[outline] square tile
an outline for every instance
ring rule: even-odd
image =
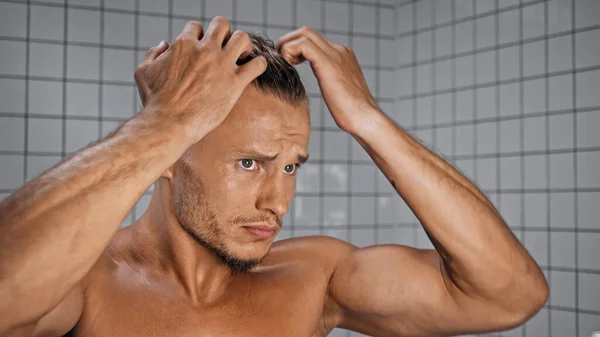
[[[474,149],[475,129],[473,125],[465,125],[461,126],[458,126],[456,130],[456,155],[470,155],[474,154]]]
[[[525,163],[525,176],[524,182],[525,188],[530,189],[541,189],[547,187],[547,171],[546,160],[545,155],[530,155],[524,157]]]
[[[397,60],[395,40],[379,39],[380,52],[378,61],[381,66],[391,67],[396,65]]]
[[[596,311],[596,312],[600,311],[600,275],[596,274],[580,273],[579,278],[579,299],[578,303],[580,309],[584,309]],[[600,245],[600,240],[596,243]]]
[[[379,193],[386,193],[391,194],[393,195],[397,193],[386,176],[377,168],[376,167],[377,175],[376,181],[377,187],[378,194]]]
[[[597,1],[591,0],[575,0],[575,24],[576,28],[580,28],[599,24],[598,23],[598,18],[600,15],[600,5]]]
[[[550,130],[550,149],[562,149],[573,148],[574,139],[573,134],[573,130],[574,118],[573,114],[569,113],[570,114],[553,115],[549,116]]]
[[[354,193],[358,192],[369,193],[375,193],[376,175],[376,166],[372,165],[351,165],[351,173],[350,190]]]
[[[18,151],[20,152],[24,150],[24,128],[25,122],[24,118],[20,117],[0,117],[0,151]]]
[[[347,226],[349,221],[348,216],[348,210],[347,212],[348,204],[347,197],[323,197],[323,203],[324,225],[327,226]]]
[[[435,130],[436,138],[436,142],[435,146],[439,149],[444,156],[449,156],[453,154],[453,150],[452,145],[453,144],[452,137],[452,127],[444,127],[442,128],[436,128]]]
[[[394,13],[395,9],[391,10],[388,10],[380,6],[378,19],[379,23],[379,34],[384,35],[393,36],[395,31],[395,17]]]
[[[43,152],[61,152],[62,146],[62,120],[58,119],[46,119],[30,118],[28,126],[28,151]]]
[[[570,189],[575,187],[574,178],[574,158],[573,153],[564,153],[560,154],[550,154],[550,188],[568,188]]]
[[[495,0],[480,0],[475,2],[476,6],[476,13],[479,14],[483,13],[487,13],[491,11],[494,11],[496,7],[495,2]]]
[[[546,149],[546,118],[548,118],[544,116],[539,117],[527,118],[523,119],[524,129],[524,151],[538,151]]]
[[[134,10],[135,8],[135,0],[104,0],[104,6],[107,8],[119,9],[130,10]]]
[[[600,167],[600,152],[595,151],[593,152],[581,152],[577,153],[577,187],[584,188],[593,188],[600,187],[600,172],[597,167]]]
[[[474,80],[474,72],[473,65],[475,60],[471,54],[466,56],[460,57],[455,59],[456,82],[455,85],[459,87],[472,85]]]
[[[481,123],[476,125],[477,131],[477,153],[482,154],[497,153],[497,126],[495,122],[490,123]]]
[[[399,79],[398,86],[398,91],[400,95],[411,95],[415,92],[416,88],[413,84],[414,79],[416,79],[416,72],[413,72],[414,68],[401,68],[397,70],[397,75]]]
[[[29,155],[27,158],[27,175],[26,180],[29,181],[39,176],[43,173],[62,161],[62,156],[35,156]]]
[[[575,218],[575,198],[574,193],[569,192],[567,193],[554,193],[550,194],[550,217],[551,215],[550,222],[552,228],[574,228]]]
[[[294,224],[298,226],[316,225],[320,223],[320,219],[321,205],[320,198],[316,197],[303,197],[297,196],[294,200]]]
[[[70,5],[86,6],[90,7],[94,6],[96,7],[100,7],[100,0],[69,0],[68,3]]]
[[[500,167],[501,189],[521,189],[523,185],[522,178],[522,173],[521,169],[522,157],[501,157],[500,160]]]
[[[322,166],[321,164],[311,163],[310,162],[303,165],[298,172],[297,179],[297,183],[296,192],[311,192],[313,193],[321,191],[321,174]]]
[[[299,1],[297,4],[297,22],[300,26],[304,25],[312,27],[317,30],[321,30],[323,28],[321,25],[321,21],[323,14],[321,10],[321,3],[314,1]],[[255,9],[246,9],[246,12],[253,14],[245,14],[251,22],[262,23],[262,0],[252,0],[250,1],[244,1],[244,3],[249,3],[253,5],[245,5],[246,7],[255,6]],[[240,11],[240,2],[238,2],[237,7]],[[239,13],[237,18],[241,18]]]
[[[452,93],[436,95],[434,100],[435,106],[435,123],[439,124],[440,123],[450,123],[453,119],[453,110]]]
[[[413,30],[413,26],[417,24],[414,19],[413,10],[413,5],[414,4],[410,3],[402,6],[397,6],[395,11],[396,13],[396,30],[398,34],[408,32]]]
[[[577,107],[581,108],[585,107],[600,106],[600,96],[597,91],[596,88],[600,87],[600,70],[595,70],[593,71],[588,71],[576,74],[576,83],[577,87],[576,98]]]
[[[484,83],[491,82],[496,80],[495,69],[497,60],[496,59],[496,51],[489,51],[477,54],[476,55],[477,77],[477,83]]]
[[[571,70],[573,66],[572,61],[572,35],[565,35],[549,39],[548,42],[549,71],[552,72]]]
[[[60,7],[55,7],[35,5],[30,5],[30,38],[64,41],[64,9]]]
[[[548,33],[551,34],[559,32],[567,31],[572,29],[572,20],[571,22],[572,14],[571,10],[572,8],[572,0],[552,0],[548,2]]]
[[[473,40],[474,26],[474,21],[465,21],[455,25],[455,34],[456,38],[455,45],[455,49],[456,53],[460,53],[472,51],[474,48]]]
[[[547,194],[543,193],[528,193],[524,195],[525,209],[525,222],[527,225],[527,227],[541,227],[546,228],[548,224],[548,219]]]
[[[456,160],[455,163],[455,168],[460,171],[463,175],[467,177],[469,180],[474,181],[475,171],[475,167],[474,160]]]
[[[293,3],[292,0],[268,0],[266,5],[267,7],[267,19],[269,24],[288,25],[293,22],[292,14],[294,9],[292,7]]]
[[[136,95],[134,87],[127,86],[105,85],[103,87],[102,115],[108,117],[113,117],[127,119],[133,117],[133,109],[134,95]]]
[[[453,3],[452,2],[444,1],[436,1],[432,4],[434,5],[435,19],[435,24],[441,24],[449,22],[452,20],[452,7]]]
[[[576,132],[577,138],[577,145],[580,147],[596,147],[600,146],[600,135],[597,131],[597,128],[600,123],[600,111],[591,111],[587,112],[577,113],[577,128]]]
[[[425,0],[416,3],[416,13],[417,29],[425,28],[431,26],[433,22],[432,17],[433,19],[433,8],[431,0]]]
[[[427,97],[422,97],[416,100],[416,106],[417,116],[416,125],[432,125],[433,121],[432,103],[431,96],[425,96]]]
[[[600,270],[600,261],[597,256],[600,256],[600,233],[587,233],[583,234],[578,234],[578,246],[579,268],[589,269]]]
[[[596,315],[583,313],[579,313],[579,321],[580,327],[579,329],[580,333],[580,337],[586,337],[589,335],[591,336],[593,332],[598,331],[599,326],[597,325],[600,320],[600,315]]]
[[[99,136],[98,131],[98,121],[67,120],[66,129],[66,152],[74,152],[79,150],[87,146],[91,143],[97,140]]]
[[[444,61],[439,61],[435,63],[435,90],[444,90],[452,88],[453,85],[452,80],[453,80],[452,75],[452,60],[442,60]]]
[[[370,225],[375,224],[375,197],[356,197],[352,196],[351,199],[351,217],[350,221],[352,226],[359,225]]]
[[[575,304],[575,273],[571,272],[556,271],[552,271],[550,279],[550,283],[553,286],[550,289],[550,303],[554,306],[559,306],[571,308],[574,308]]]
[[[349,8],[347,3],[341,3],[325,2],[325,28],[329,30],[345,31],[349,31]]]
[[[416,48],[417,52],[416,57],[417,57],[416,61],[421,61],[431,59],[433,56],[432,51],[433,35],[431,31],[426,31],[416,35]]]
[[[98,84],[78,83],[67,83],[66,92],[67,101],[66,102],[66,115],[87,116],[98,116],[98,105],[99,101],[98,94]]]
[[[551,238],[551,260],[552,266],[556,267],[573,268],[575,265],[575,255],[576,251],[575,240],[575,233],[559,232],[550,232]]]
[[[567,75],[555,76],[549,78],[549,106],[550,110],[554,111],[559,110],[571,110],[573,107],[573,74],[565,74]]]
[[[495,45],[496,28],[496,19],[494,15],[480,17],[475,20],[475,25],[477,32],[477,41],[476,41],[478,49],[482,48],[491,47]]]
[[[68,40],[73,42],[100,43],[100,12],[96,10],[89,10],[70,8],[68,10]]]
[[[179,15],[192,16],[198,16],[198,17],[202,16],[202,0],[173,0],[172,8],[173,14]],[[247,3],[251,3],[251,0],[244,1],[240,1],[237,6],[240,7]],[[238,14],[237,18],[240,19],[240,17]],[[261,8],[262,6],[262,0],[261,1]]]
[[[323,144],[322,137],[323,137],[322,132],[316,132],[318,133],[313,133],[309,140],[309,148],[310,158],[314,160],[318,160],[323,159],[323,154],[321,148],[322,142]]]
[[[4,36],[17,37],[21,37],[23,38],[27,36],[27,4],[9,3],[0,3],[0,34]]]
[[[500,67],[499,80],[515,79],[519,77],[520,63],[520,54],[518,46],[512,46],[514,47],[503,48],[499,50],[498,62],[500,63]]]
[[[536,37],[544,35],[545,25],[545,12],[544,3],[539,3],[532,5],[522,7],[523,37],[525,39]]]
[[[130,50],[107,49],[107,48],[103,50],[104,56],[103,79],[107,81],[113,81],[134,82],[134,70],[135,72],[134,53]]]
[[[577,196],[577,200],[578,226],[580,228],[587,228],[600,229],[600,224],[597,219],[600,219],[600,207],[597,206],[600,205],[600,192],[579,192]]]
[[[546,110],[545,104],[546,98],[546,93],[545,88],[544,79],[539,79],[535,80],[523,81],[524,108],[524,114],[530,113],[543,112]]]
[[[16,189],[20,187],[23,183],[24,177],[24,161],[23,156],[17,155],[0,155],[0,189]]]
[[[152,16],[139,15],[138,20],[138,46],[142,48],[149,48],[158,44],[162,40],[168,40],[169,38],[168,34],[169,26],[168,18]]]
[[[477,107],[476,111],[478,120],[479,119],[493,118],[497,116],[496,108],[497,104],[496,87],[484,87],[476,89],[477,97]]]
[[[500,152],[515,152],[520,151],[521,147],[521,143],[520,120],[507,120],[503,121],[500,121]]]
[[[416,77],[417,93],[421,93],[430,92],[432,89],[432,64],[424,64],[416,67]]]
[[[395,120],[401,127],[406,128],[412,127],[415,123],[413,110],[414,110],[414,100],[395,100],[395,116],[396,116]]]
[[[521,98],[521,93],[519,83],[511,83],[507,84],[499,85],[499,116],[513,116],[521,114],[520,102]]]
[[[348,175],[348,166],[344,164],[323,164],[324,186],[324,192],[348,192]]]
[[[542,232],[526,231],[524,236],[525,240],[525,246],[535,260],[539,265],[546,266],[548,265],[548,241],[547,234]]]
[[[456,92],[455,101],[456,107],[455,112],[456,110],[456,119],[459,121],[471,121],[475,119],[474,108],[474,90],[462,90]]]
[[[519,40],[520,20],[519,13],[519,9],[507,11],[498,14],[499,26],[499,43],[502,44],[514,42]]]
[[[455,0],[454,6],[455,8],[455,19],[459,19],[468,17],[474,15],[474,0]]]
[[[26,46],[25,42],[15,41],[4,41],[0,40],[0,60],[3,60],[0,63],[0,74],[9,75],[25,75],[26,67]]]
[[[539,75],[545,73],[546,64],[545,45],[545,41],[538,41],[534,42],[531,42],[523,45],[523,76]]]
[[[67,77],[71,78],[95,80],[99,79],[99,47],[88,47],[69,45],[67,48]]]
[[[498,189],[497,172],[498,166],[497,162],[497,158],[485,158],[483,159],[479,159],[476,161],[477,179],[477,183],[482,190]]]
[[[30,42],[29,63],[29,74],[32,76],[38,76],[59,78],[63,77],[63,45],[53,44],[38,43]]]
[[[168,13],[169,9],[169,3],[163,0],[139,0],[139,10],[142,12],[152,12],[161,14],[165,14]],[[210,2],[212,1],[208,1],[206,2]]]
[[[104,17],[104,43],[107,45],[131,46],[135,44],[134,34],[135,32],[135,18],[134,14],[127,13],[105,12]]]
[[[101,124],[101,133],[100,138],[104,138],[117,129],[121,124],[122,123],[110,121],[102,121]]]
[[[358,59],[361,65],[376,65],[376,54],[375,45],[376,41],[374,38],[360,37],[354,37],[353,42],[353,48]]]
[[[3,102],[0,105],[0,112],[15,113],[25,113],[25,81],[18,79],[0,78],[0,102]]]
[[[549,324],[549,320],[550,310],[542,309],[529,320],[525,325],[525,332],[527,336],[549,336],[548,330]]]
[[[574,312],[568,312],[553,310],[551,310],[551,326],[552,334],[558,336],[576,336],[576,320]],[[552,2],[560,2],[559,0],[555,0]]]

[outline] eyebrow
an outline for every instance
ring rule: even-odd
[[[240,151],[236,152],[237,157],[242,157],[246,156],[251,158],[252,159],[258,160],[264,162],[269,162],[274,160],[278,158],[278,154],[271,156],[256,151],[251,150],[247,151]],[[299,163],[303,164],[308,160],[309,156],[308,153],[306,156],[302,155],[298,155],[297,158]]]

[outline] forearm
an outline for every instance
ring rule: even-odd
[[[51,308],[88,272],[102,252],[132,207],[144,192],[189,146],[185,139],[172,128],[160,125],[140,117],[143,112],[129,121],[110,136],[69,158],[47,172],[31,181],[0,203],[0,299],[0,312],[5,312],[18,302],[27,304],[32,310],[42,312]]]
[[[373,118],[374,123],[352,133],[368,152],[376,163],[421,222],[443,260],[446,270],[457,287],[471,295],[498,298],[509,296],[508,290],[513,286],[520,286],[514,282],[537,280],[544,277],[535,262],[515,237],[491,203],[479,189],[449,164],[422,145],[380,113],[374,111]]]

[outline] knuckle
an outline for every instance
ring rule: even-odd
[[[188,26],[198,28],[202,28],[202,26],[200,22],[199,21],[191,20],[192,21],[188,21],[187,24]]]
[[[229,22],[227,18],[223,16],[216,16],[213,18],[213,22],[224,25],[229,26]]]
[[[314,31],[310,26],[306,26],[306,25],[301,27],[300,31],[308,33],[314,32]]]

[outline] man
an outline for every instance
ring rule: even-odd
[[[369,92],[352,50],[328,41],[309,28],[298,29],[281,38],[276,47],[291,65],[308,59],[319,82],[325,100],[338,126],[357,139],[419,218],[437,250],[421,250],[398,245],[380,245],[361,249],[330,237],[304,237],[273,242],[294,193],[296,169],[306,160],[310,126],[305,92],[295,71],[271,48],[255,39],[240,31],[231,34],[227,19],[216,17],[205,32],[198,22],[189,22],[173,44],[152,48],[136,71],[136,79],[145,108],[115,132],[34,179],[0,203],[0,336],[60,336],[70,331],[77,336],[326,336],[335,326],[375,336],[441,336],[508,329],[524,322],[541,308],[548,296],[547,284],[538,266],[510,231],[488,199],[471,182],[385,117]],[[143,192],[156,181],[153,196],[146,213],[131,227],[116,229]]]

